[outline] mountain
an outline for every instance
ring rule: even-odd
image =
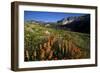
[[[72,17],[64,18],[56,23],[58,23],[58,24],[57,28],[67,30],[78,32],[84,33],[88,33],[89,35],[90,31],[90,16],[91,15],[87,14],[83,16]]]
[[[36,24],[41,25],[45,25],[45,22],[41,21],[33,20],[28,20],[24,22],[26,23],[24,24],[31,24],[38,25]]]
[[[88,14],[86,14],[82,16],[76,16],[66,17],[56,22],[49,22],[39,21],[33,20],[25,21],[25,24],[32,24],[37,25],[37,24],[42,26],[52,28],[59,29],[73,31],[75,32],[88,33],[89,35],[90,31],[90,15]]]

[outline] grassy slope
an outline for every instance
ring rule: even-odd
[[[24,32],[25,30],[25,45],[26,47],[24,48],[31,48],[31,50],[35,49],[31,46],[34,45],[34,46],[40,44],[38,43],[42,43],[46,41],[46,40],[43,39],[47,38],[48,35],[53,35],[57,38],[58,36],[58,40],[60,36],[62,39],[69,40],[71,39],[74,43],[76,45],[83,50],[87,52],[87,57],[89,57],[90,42],[90,38],[89,34],[85,34],[81,33],[68,31],[62,30],[58,30],[51,28],[44,27],[40,25],[29,24],[25,24],[24,30],[25,28]],[[26,44],[27,46],[26,42],[29,42],[32,41],[31,43],[32,45],[27,47]],[[30,39],[31,36],[32,39]],[[48,32],[47,34],[45,33]]]

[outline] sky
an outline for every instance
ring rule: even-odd
[[[62,19],[66,17],[75,16],[81,16],[85,14],[77,13],[69,13],[55,12],[48,12],[34,11],[24,11],[24,19],[25,21],[32,20],[40,21],[47,22],[55,22]]]

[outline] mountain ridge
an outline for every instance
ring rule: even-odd
[[[25,23],[37,24],[45,26],[54,28],[59,29],[72,31],[77,32],[86,33],[90,34],[90,15],[88,14],[86,14],[82,16],[76,16],[64,17],[63,19],[59,20],[56,22],[51,22],[37,21],[35,20],[25,21]]]

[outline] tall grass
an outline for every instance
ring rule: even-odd
[[[68,31],[62,30],[59,29],[59,30],[51,28],[44,27],[40,25],[32,24],[25,24],[24,29],[25,29],[24,32],[24,52],[25,50],[24,56],[24,60],[27,61],[34,61],[49,60],[56,60],[71,59],[81,59],[90,58],[90,38],[89,34],[85,34],[81,33]]]

